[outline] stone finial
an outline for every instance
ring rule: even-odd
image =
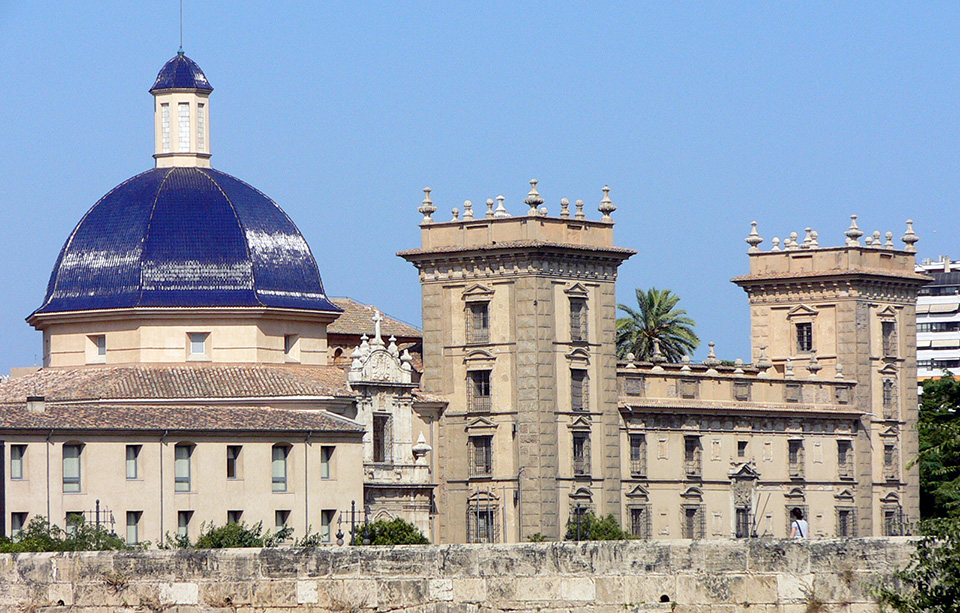
[[[458,208],[454,207],[451,212],[452,214],[452,220],[454,221],[458,221],[460,212]]]
[[[771,251],[772,251],[776,252],[781,251],[780,246],[780,242],[781,242],[780,238],[775,236],[772,240],[772,247]]]
[[[919,237],[914,233],[913,226],[913,220],[907,220],[906,224],[907,228],[904,236],[900,238],[905,245],[905,251],[915,253],[916,251],[915,243],[919,242]]]
[[[606,185],[601,189],[604,195],[598,208],[598,209],[602,214],[601,222],[614,223],[610,214],[618,208],[613,205],[612,201],[609,196],[610,188]]]
[[[715,367],[721,364],[720,360],[716,358],[715,347],[715,343],[712,341],[708,343],[709,349],[707,358],[703,362],[704,365],[708,367],[707,374],[719,374]]]
[[[851,247],[851,246],[856,247],[860,246],[859,238],[864,234],[857,225],[857,215],[850,215],[851,224],[844,234],[846,237],[846,246]]]
[[[799,245],[797,241],[798,237],[797,232],[791,232],[789,236],[788,242],[785,246],[786,250],[795,250],[799,249]]]
[[[654,338],[653,341],[653,349],[650,360],[654,365],[652,371],[661,372],[664,370],[662,364],[667,361],[661,350],[659,339]]]
[[[632,353],[627,353],[626,358],[626,368],[631,369],[636,369],[635,358],[636,360],[635,354],[631,352]]]
[[[434,206],[430,194],[432,190],[430,187],[425,187],[423,190],[425,194],[425,198],[423,199],[422,204],[417,210],[424,215],[421,224],[429,224],[433,223],[432,214],[437,211],[437,207]]]
[[[837,361],[835,368],[836,372],[835,377],[836,379],[840,380],[844,379],[843,372],[843,368],[841,363]]]
[[[759,236],[757,229],[757,221],[753,221],[749,224],[751,225],[751,230],[748,236],[743,240],[750,246],[747,253],[755,253],[760,251],[759,245],[763,242],[763,238]]]
[[[570,205],[569,199],[563,197],[560,202],[560,215],[561,219],[568,219],[570,216],[569,203]]]
[[[538,212],[539,216],[544,217],[548,216],[548,208],[545,206],[541,206],[538,210]]]
[[[736,358],[734,362],[735,369],[733,374],[744,374],[743,365],[745,364],[741,358]]]
[[[537,189],[538,179],[531,179],[530,182],[531,188],[527,196],[523,202],[530,207],[527,213],[528,216],[538,216],[538,207],[544,203],[544,200],[539,193]]]
[[[801,245],[801,249],[811,249],[812,236],[811,238],[812,228],[807,226],[805,229],[805,237]]]
[[[872,246],[873,241],[872,236],[868,234],[865,238],[864,241],[866,247],[871,248],[872,248],[873,244]]]
[[[412,446],[411,450],[414,457],[415,463],[422,463],[426,454],[432,451],[432,447],[427,443],[423,433],[421,432],[416,443]]]
[[[413,368],[412,365],[413,359],[408,350],[405,348],[400,358],[401,364],[401,369],[408,372],[411,372]]]
[[[818,379],[818,373],[823,367],[818,361],[816,355],[812,355],[807,365],[807,369],[809,373],[809,379]]]
[[[818,233],[815,229],[810,232],[810,238],[809,249],[818,249],[820,246],[818,240]]]
[[[396,344],[396,339],[394,335],[391,335],[388,340],[387,350],[394,358],[399,358],[399,350]]]
[[[893,236],[895,235],[890,231],[885,232],[885,243],[884,247],[887,249],[893,249],[894,247]]]
[[[684,372],[688,372],[692,370],[690,365],[691,361],[689,355],[683,355],[681,359],[681,363],[682,365],[680,370]]]
[[[474,219],[473,203],[469,200],[465,200],[463,206],[464,207],[463,218],[464,221],[469,221]]]
[[[361,337],[361,343],[359,347],[359,351],[361,352],[361,357],[365,357],[369,355],[371,351],[369,342],[369,338],[365,333]]]
[[[873,238],[872,245],[876,249],[882,248],[882,244],[881,233],[879,230],[874,230],[872,238]]]
[[[766,354],[767,345],[762,345],[759,347],[760,351],[756,365],[761,372],[757,376],[764,377],[769,377],[769,373],[767,372],[773,365],[772,361],[768,357]]]
[[[794,365],[792,359],[787,358],[785,365],[785,369],[784,376],[786,378],[795,378]]]
[[[504,205],[505,197],[502,195],[498,195],[496,199],[497,201],[497,207],[494,213],[494,217],[499,218],[506,218],[511,216],[507,211]]]
[[[578,199],[575,203],[576,211],[575,215],[575,219],[580,220],[585,220],[585,215],[583,211],[584,203],[582,199]]]
[[[485,216],[485,217],[490,218],[495,218],[494,205],[494,201],[492,198],[488,198],[486,201],[487,210]]]

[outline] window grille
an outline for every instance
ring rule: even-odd
[[[630,506],[630,517],[631,535],[637,538],[644,539],[652,538],[652,530],[650,504],[634,506]]]
[[[499,524],[498,520],[499,508],[499,502],[490,492],[480,492],[469,501],[467,507],[467,542],[472,543],[493,543],[499,541]]]
[[[586,311],[586,300],[579,298],[572,298],[570,301],[570,317],[571,341],[587,341]]]
[[[896,413],[896,385],[893,379],[888,378],[883,380],[882,395],[882,402],[884,413],[884,418],[891,419],[895,417]]]
[[[471,303],[468,310],[467,337],[468,343],[485,343],[489,342],[489,303],[485,302],[479,302],[477,303]]]
[[[791,479],[802,479],[804,476],[804,449],[802,441],[797,440],[788,441],[789,475]]]
[[[699,436],[686,436],[684,439],[685,446],[684,453],[685,472],[688,477],[699,477],[702,473],[702,448]]]
[[[894,357],[898,355],[897,346],[897,336],[896,323],[893,321],[881,321],[882,333],[883,356],[888,357]]]
[[[737,507],[735,510],[735,538],[748,538],[751,534],[751,515],[749,507]]]
[[[178,103],[179,119],[178,129],[179,133],[178,152],[189,152],[190,148],[190,116],[189,103]]]
[[[899,461],[898,453],[896,445],[892,443],[888,443],[884,445],[884,475],[886,479],[894,480],[899,477],[899,473],[898,469]]]
[[[837,525],[837,537],[857,537],[857,531],[855,509],[852,507],[838,507],[836,511]]]
[[[886,505],[882,508],[883,518],[883,536],[900,536],[904,535],[904,519],[902,509],[899,505]]]
[[[632,434],[629,436],[630,446],[630,473],[634,476],[644,476],[646,473],[646,442],[645,435],[641,434]]]
[[[483,436],[472,436],[469,440],[472,453],[471,470],[471,476],[488,476],[492,474],[492,436],[485,435]]]
[[[796,324],[797,351],[801,353],[807,353],[812,352],[814,348],[811,322],[802,322]]]
[[[392,446],[391,425],[391,419],[389,414],[374,414],[373,419],[373,461],[380,463],[389,463],[392,461],[391,454]]]
[[[163,103],[161,106],[161,123],[162,143],[161,147],[162,153],[169,153],[171,150],[170,123],[170,112],[168,103]]]
[[[469,407],[471,411],[480,412],[489,412],[491,409],[491,394],[490,371],[486,370],[472,371],[468,373],[468,379]]]
[[[587,386],[587,371],[578,369],[571,369],[571,410],[576,411],[585,411],[588,409]]]
[[[205,136],[204,131],[205,124],[204,111],[205,105],[201,103],[198,103],[197,108],[197,149],[200,153],[205,151]]]
[[[839,440],[837,443],[837,452],[838,474],[839,478],[844,479],[853,479],[853,453],[851,441]]]
[[[703,504],[696,504],[694,505],[683,505],[683,515],[682,538],[689,539],[703,539],[706,532],[706,516]]]
[[[574,475],[581,476],[590,474],[590,440],[589,433],[583,432],[575,432],[573,435],[573,467]]]

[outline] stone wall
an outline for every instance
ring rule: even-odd
[[[907,561],[914,547],[909,538],[865,539],[698,541],[633,541],[598,543],[553,543],[492,546],[468,545],[298,549],[258,549],[0,555],[0,611],[208,611],[325,611],[351,613],[411,609],[424,613],[481,613],[488,611],[615,613],[639,611],[743,611],[748,613],[878,611],[868,587],[889,579],[891,573]]]

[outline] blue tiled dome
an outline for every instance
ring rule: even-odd
[[[50,279],[44,304],[33,314],[139,307],[267,307],[340,312],[325,296],[318,267],[303,236],[278,205],[260,192],[230,175],[208,168],[176,167],[154,169],[133,177],[110,191],[88,211],[66,241]]]
[[[186,89],[213,92],[212,88],[200,67],[192,60],[184,55],[181,51],[162,67],[153,86],[150,90],[151,93],[162,90],[173,89]]]

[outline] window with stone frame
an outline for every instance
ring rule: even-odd
[[[587,341],[587,303],[585,298],[570,298],[570,319],[571,341]]]
[[[750,401],[751,397],[751,382],[739,381],[733,383],[733,396],[736,401]]]
[[[852,441],[846,440],[837,440],[837,454],[838,476],[841,479],[853,479],[853,450]]]
[[[812,329],[812,322],[799,322],[795,324],[797,348],[798,353],[809,353],[814,351],[814,347]]]
[[[573,472],[575,476],[583,476],[590,475],[591,470],[590,463],[590,434],[587,432],[574,432],[572,438]]]
[[[486,301],[468,302],[467,313],[467,325],[466,334],[467,342],[471,344],[477,344],[488,343],[490,339],[489,330],[489,302]]]
[[[751,519],[751,512],[749,507],[743,506],[739,506],[735,508],[735,538],[746,538],[750,537],[752,532]]]
[[[856,515],[854,507],[846,506],[839,506],[836,510],[837,537],[857,537]]]
[[[788,455],[789,475],[791,479],[804,479],[804,465],[805,463],[803,441],[797,439],[788,441]]]
[[[470,476],[474,477],[483,476],[490,476],[492,473],[492,441],[493,437],[489,435],[469,436],[470,462]]]
[[[500,510],[499,500],[490,492],[479,492],[468,501],[466,518],[467,538],[467,543],[494,543],[499,541],[499,523],[498,518]]]
[[[372,434],[373,444],[373,462],[380,463],[390,463],[392,460],[392,420],[390,414],[384,414],[374,413],[373,418],[373,430]]]
[[[488,412],[492,409],[491,382],[491,371],[487,370],[476,370],[468,372],[467,391],[468,389],[468,407],[471,412]]]
[[[748,441],[744,440],[738,440],[737,443],[737,456],[740,460],[746,458],[748,446]]]
[[[570,369],[571,379],[571,411],[584,411],[588,410],[588,389],[587,384],[588,382],[587,371],[582,369]]]
[[[704,538],[706,531],[706,516],[703,504],[685,504],[682,508],[682,538],[689,539],[700,539]]]
[[[898,466],[899,462],[898,452],[896,444],[892,442],[884,443],[883,457],[884,473],[885,480],[896,480],[899,476]]]
[[[882,343],[883,357],[896,357],[898,354],[898,343],[896,322],[892,320],[885,320],[881,322]]]
[[[882,530],[883,536],[904,536],[904,523],[902,509],[897,505],[884,505],[882,508]]]
[[[884,378],[882,384],[882,399],[883,415],[885,419],[894,419],[897,413],[896,408],[896,400],[897,396],[896,389],[896,384],[893,378]]]
[[[643,539],[648,539],[652,538],[652,532],[651,509],[649,504],[633,504],[629,506],[630,520],[630,533],[634,538]]]
[[[702,474],[702,452],[701,437],[694,435],[684,436],[684,463],[685,473],[687,477],[700,477]]]
[[[630,474],[633,476],[646,476],[647,453],[646,438],[644,434],[629,434],[630,452]]]

